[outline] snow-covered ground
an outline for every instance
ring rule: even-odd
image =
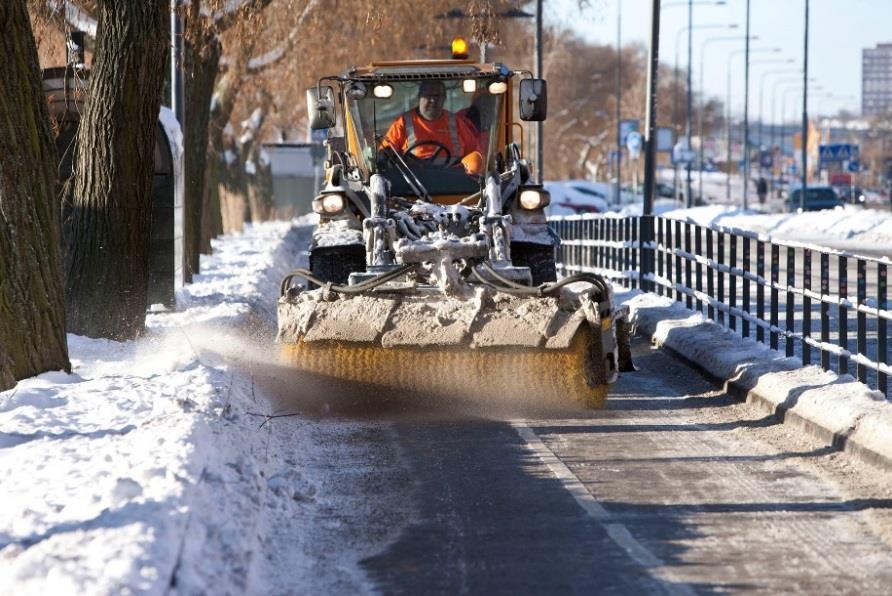
[[[844,247],[856,250],[858,246],[871,250],[887,250],[892,257],[892,213],[884,211],[847,206],[829,210],[799,213],[764,214],[753,210],[744,211],[738,208],[721,205],[712,205],[687,209],[677,209],[663,213],[670,217],[689,220],[704,225],[730,227],[764,233],[776,238]]]
[[[269,406],[259,401],[251,378],[231,365],[232,359],[258,348],[245,335],[271,333],[279,281],[286,268],[296,265],[306,229],[283,222],[249,226],[243,234],[224,237],[214,243],[215,255],[201,260],[203,273],[178,296],[180,312],[151,314],[145,338],[124,343],[68,335],[73,373],[51,372],[23,381],[0,397],[0,594],[110,594],[142,592],[206,593],[221,585],[237,594],[249,581],[257,525],[266,493],[286,495],[290,503],[312,483],[307,478],[274,474],[261,450],[269,438],[256,430]],[[183,559],[202,563],[180,568]]]

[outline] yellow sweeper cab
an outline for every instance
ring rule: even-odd
[[[620,370],[632,370],[625,312],[616,306],[610,285],[599,275],[585,273],[556,280],[555,249],[560,241],[548,226],[544,212],[550,195],[533,181],[523,148],[523,127],[513,118],[515,95],[521,121],[544,121],[547,109],[547,82],[501,64],[479,64],[467,59],[467,46],[460,38],[453,43],[453,60],[379,62],[322,79],[306,93],[311,129],[327,131],[324,188],[312,205],[320,220],[313,233],[308,270],[296,269],[283,279],[278,307],[278,340],[290,365],[336,381],[355,381],[384,390],[531,400],[574,399],[590,407],[600,406]]]

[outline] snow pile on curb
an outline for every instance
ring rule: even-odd
[[[723,226],[764,233],[777,238],[823,243],[830,241],[843,242],[855,242],[865,245],[880,245],[887,248],[892,244],[892,213],[882,211],[846,206],[831,210],[797,213],[766,214],[724,205],[713,205],[686,209],[679,209],[663,213],[668,217],[696,222],[701,225]]]
[[[849,375],[839,376],[815,366],[803,367],[799,359],[786,357],[751,339],[744,339],[695,313],[669,298],[648,294],[629,292],[617,296],[630,307],[633,324],[637,331],[651,337],[655,345],[669,349],[700,368],[713,377],[727,383],[729,390],[762,404],[782,416],[785,423],[790,423],[839,448],[851,451],[864,460],[885,466],[892,466],[892,405],[879,394]]]
[[[290,236],[301,231],[288,221],[248,226],[244,233],[214,244],[218,252],[202,261],[204,273],[179,294],[180,312],[150,315],[148,335],[138,341],[122,343],[68,335],[73,374],[51,372],[20,382],[14,389],[0,393],[0,567],[0,593],[30,594],[163,592],[172,588],[195,594],[208,590],[208,577],[237,589],[246,584],[252,549],[242,545],[258,538],[252,529],[260,512],[255,500],[262,489],[262,472],[245,441],[246,428],[257,428],[242,415],[252,400],[251,381],[234,375],[223,359],[211,359],[201,352],[200,343],[222,343],[227,336],[198,333],[210,323],[224,326],[256,322],[258,315],[268,327],[274,320],[274,304],[282,271],[294,265],[299,242]],[[214,562],[178,575],[178,561],[185,556],[206,554],[216,548]],[[230,421],[240,429],[222,428]]]

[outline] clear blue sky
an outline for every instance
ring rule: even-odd
[[[860,114],[861,74],[861,49],[883,42],[892,42],[892,0],[810,0],[809,73],[820,90],[814,90],[815,100],[810,103],[810,112],[833,113],[842,107]],[[752,48],[780,48],[780,53],[753,53],[752,60],[793,60],[794,63],[752,64],[750,78],[751,118],[756,116],[760,81],[764,72],[776,70],[801,70],[803,57],[804,0],[751,0],[750,34],[760,38],[750,43]],[[649,39],[650,0],[589,0],[590,7],[580,13],[576,0],[545,0],[546,22],[565,25],[592,42],[616,44],[617,5],[622,2],[622,42],[645,42]],[[730,52],[743,47],[746,0],[727,0],[724,6],[696,5],[705,0],[695,0],[693,57],[695,88],[699,88],[698,76],[702,41],[713,37],[740,36],[740,41],[710,42],[705,53],[705,77],[707,94],[725,99],[727,66]],[[676,39],[680,30],[687,26],[687,0],[663,0],[660,53],[661,62],[674,63]],[[743,112],[743,57],[741,53],[733,63],[732,106],[735,112]],[[766,120],[770,115],[770,96],[775,81],[797,75],[765,75],[765,104]],[[738,29],[697,29],[698,25],[724,25],[738,23]],[[686,35],[682,35],[680,64],[685,65],[687,53]],[[788,113],[792,110],[798,91],[787,92]],[[779,94],[788,85],[779,84]],[[833,98],[820,97],[832,92]]]

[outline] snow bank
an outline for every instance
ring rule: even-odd
[[[215,242],[215,255],[201,258],[203,274],[178,294],[179,312],[151,314],[147,336],[139,341],[120,343],[68,335],[73,374],[51,372],[20,382],[14,389],[0,393],[0,577],[0,593],[41,594],[164,592],[206,593],[212,579],[241,592],[250,562],[252,528],[259,514],[258,493],[265,488],[260,467],[247,446],[246,434],[257,423],[244,417],[254,398],[251,381],[235,374],[224,358],[211,358],[204,346],[241,350],[236,334],[226,335],[226,328],[247,322],[271,328],[280,275],[297,262],[301,229],[287,222],[247,226],[245,233]],[[178,574],[178,561],[192,553],[207,557],[208,565],[191,565],[188,573]]]
[[[630,308],[633,324],[638,331],[652,337],[655,344],[673,351],[711,376],[726,383],[727,389],[762,405],[781,416],[784,422],[793,424],[831,445],[851,451],[863,459],[888,467],[892,466],[892,403],[886,401],[880,393],[872,390],[849,375],[839,376],[815,366],[803,367],[799,359],[786,357],[751,339],[745,339],[691,311],[669,298],[633,292],[618,295]]]
[[[723,205],[708,206],[674,210],[664,213],[669,217],[688,220],[704,225],[732,227],[767,234],[777,238],[822,244],[835,241],[855,242],[866,247],[873,245],[886,248],[892,247],[892,213],[850,206],[841,207],[831,210],[798,213],[766,214]]]

